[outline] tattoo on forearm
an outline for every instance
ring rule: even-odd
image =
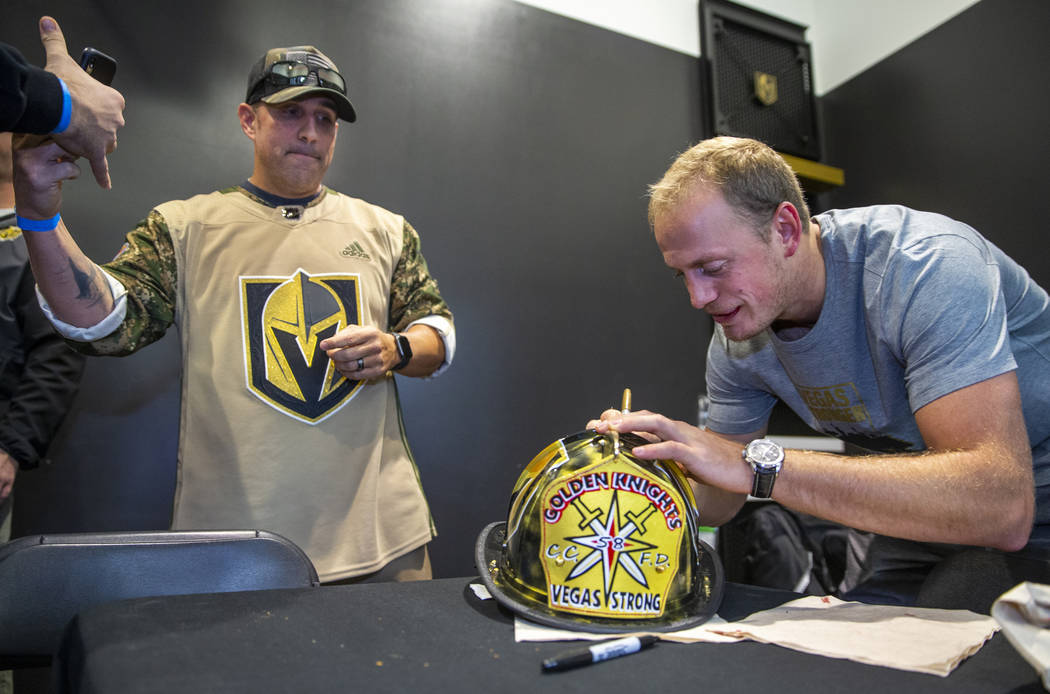
[[[87,272],[76,266],[71,258],[70,263],[70,267],[73,277],[78,289],[77,299],[86,302],[90,305],[95,305],[99,303],[103,300],[103,293],[100,288],[102,286],[109,286],[101,279],[98,267],[91,263]]]

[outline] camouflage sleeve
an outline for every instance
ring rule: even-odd
[[[390,329],[396,331],[405,329],[409,323],[430,315],[440,315],[452,321],[452,312],[440,294],[436,280],[431,276],[421,250],[419,235],[406,220],[403,230],[403,249],[392,276],[389,316],[388,320]]]
[[[177,267],[173,245],[166,222],[160,213],[154,210],[126,236],[126,241],[116,258],[101,266],[124,285],[127,291],[127,313],[121,326],[109,335],[89,343],[69,342],[79,351],[94,355],[125,356],[159,339],[174,321],[177,286]]]

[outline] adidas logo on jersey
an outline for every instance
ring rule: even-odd
[[[340,253],[345,257],[353,257],[360,258],[364,260],[371,260],[370,256],[364,249],[359,242],[356,241],[347,245]]]

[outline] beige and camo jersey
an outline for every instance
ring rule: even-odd
[[[336,371],[318,343],[348,324],[374,325],[382,330],[398,330],[427,315],[452,317],[420,252],[418,235],[402,217],[328,189],[304,208],[271,207],[239,187],[160,205],[129,235],[122,253],[103,267],[127,288],[127,315],[121,327],[109,336],[78,347],[93,354],[127,354],[159,338],[173,322],[179,327],[183,366],[179,462],[172,528],[260,528],[286,536],[307,551],[323,581],[367,574],[431,540],[434,530],[415,465],[404,437],[393,375],[366,382],[348,380]]]

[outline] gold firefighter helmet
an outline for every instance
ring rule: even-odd
[[[647,442],[634,434],[600,434],[584,431],[559,439],[540,452],[522,472],[512,492],[507,523],[490,523],[478,537],[475,553],[476,565],[488,590],[501,605],[533,621],[556,627],[599,632],[668,631],[694,626],[710,619],[722,602],[724,572],[715,550],[698,538],[698,514],[691,488],[677,465],[669,461],[646,461],[633,456],[632,449]]]

